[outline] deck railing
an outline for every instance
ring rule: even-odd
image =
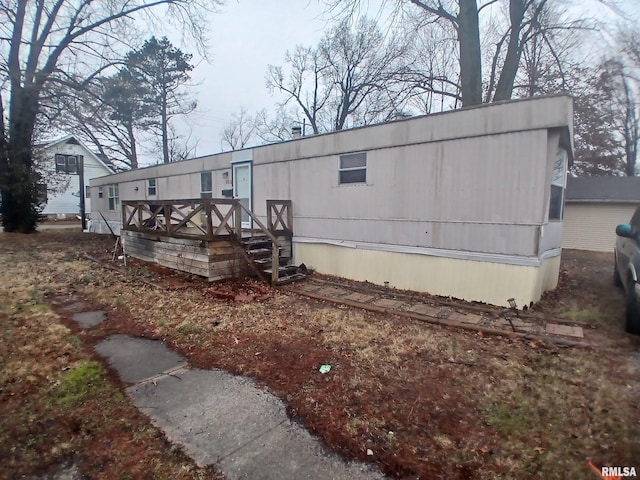
[[[178,238],[212,241],[217,238],[235,239],[239,242],[244,238],[260,234],[267,236],[272,241],[272,283],[278,279],[279,251],[277,236],[282,234],[293,235],[291,200],[267,200],[267,227],[262,223],[259,218],[237,199],[221,198],[201,198],[199,199],[147,201],[122,201],[123,230],[146,232]],[[256,228],[243,229],[242,224],[243,211],[247,214]]]

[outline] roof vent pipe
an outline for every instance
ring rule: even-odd
[[[292,138],[296,139],[297,138],[301,138],[302,132],[302,127],[300,126],[293,126],[291,130],[291,132]]]

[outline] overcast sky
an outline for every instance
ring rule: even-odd
[[[298,44],[314,44],[318,42],[326,26],[322,10],[316,1],[295,0],[241,1],[229,0],[219,13],[211,16],[210,31],[211,63],[200,62],[192,73],[192,80],[198,84],[194,89],[198,92],[199,112],[189,119],[193,139],[199,139],[196,155],[204,155],[221,151],[220,139],[222,131],[232,115],[244,106],[251,115],[262,108],[273,109],[276,99],[270,95],[265,85],[265,76],[268,64],[282,64],[286,51]]]
[[[197,84],[194,88],[199,105],[199,112],[187,119],[192,131],[192,143],[197,141],[196,156],[221,152],[221,134],[232,115],[244,106],[250,115],[263,108],[274,111],[275,102],[283,98],[275,94],[271,95],[265,87],[265,75],[268,64],[282,65],[286,51],[292,49],[296,44],[315,45],[321,37],[328,24],[321,4],[316,0],[228,0],[219,13],[211,15],[209,24],[210,54],[211,63],[200,61],[192,73],[192,81]],[[600,18],[613,15],[596,0],[568,0],[576,8],[584,9],[587,16]],[[617,0],[631,15],[638,16],[638,0]],[[378,13],[380,0],[369,0],[370,17]],[[176,125],[183,133],[189,129]],[[185,52],[190,52],[189,47],[182,47]]]

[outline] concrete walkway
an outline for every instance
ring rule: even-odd
[[[386,478],[370,466],[355,462],[346,462],[328,449],[299,425],[288,418],[283,404],[277,397],[258,387],[249,379],[232,375],[220,370],[204,370],[190,369],[185,359],[169,349],[161,342],[121,335],[113,335],[97,344],[96,351],[116,370],[123,381],[132,385],[125,390],[135,405],[149,416],[154,424],[165,432],[170,440],[182,446],[185,452],[200,466],[212,465],[229,480],[250,479],[278,480],[285,479],[333,479],[337,480],[380,479]],[[86,316],[99,316],[99,312],[83,312],[83,316],[75,317],[82,327],[87,329]]]

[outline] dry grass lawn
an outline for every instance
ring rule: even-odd
[[[407,319],[325,304],[249,281],[219,286],[189,276],[165,271],[137,262],[112,270],[83,257],[84,252],[109,264],[112,242],[108,237],[49,232],[30,236],[0,234],[0,320],[4,327],[0,342],[0,454],[0,478],[34,474],[72,458],[87,478],[216,478],[214,471],[198,469],[176,449],[126,400],[117,381],[92,352],[91,345],[110,334],[123,333],[164,340],[197,367],[216,367],[252,377],[287,402],[289,414],[320,436],[327,445],[346,456],[374,462],[391,477],[433,479],[591,478],[587,461],[600,465],[640,465],[640,430],[638,340],[624,334],[614,289],[601,296],[567,285],[569,263],[559,293],[544,300],[538,309],[553,314],[568,313],[573,305],[598,314],[588,338],[595,345],[589,349],[566,349],[428,325]],[[89,331],[79,331],[60,307],[76,297],[107,310],[110,320]],[[236,303],[219,298],[220,289],[254,293],[267,298],[260,302]],[[333,366],[328,375],[317,372],[322,363]],[[590,268],[605,268],[603,258]]]

